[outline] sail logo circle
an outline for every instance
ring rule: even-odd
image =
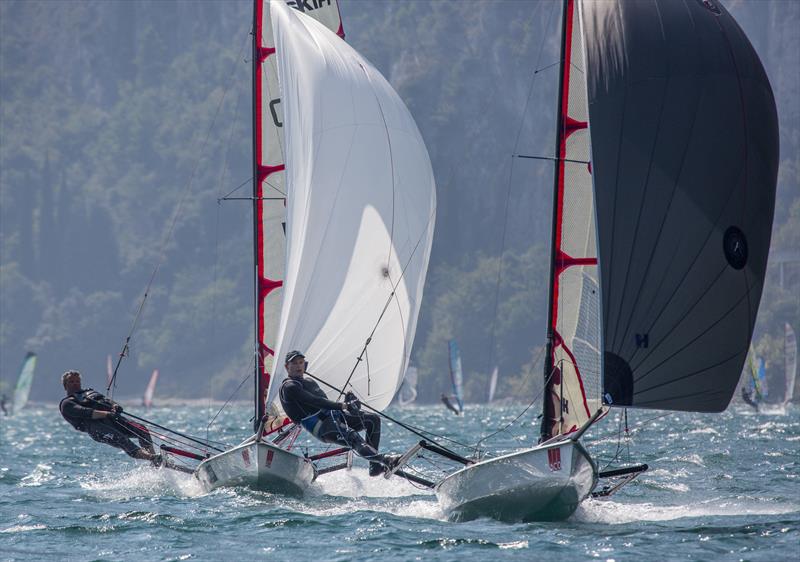
[[[727,261],[734,269],[739,270],[743,269],[747,262],[748,256],[748,247],[746,238],[743,232],[737,226],[730,226],[726,231],[723,237],[723,248]]]

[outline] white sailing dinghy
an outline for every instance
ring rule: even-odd
[[[777,114],[770,85],[758,57],[740,27],[717,1],[565,0],[563,15],[548,334],[543,415],[539,446],[465,465],[436,483],[435,491],[443,509],[453,520],[485,516],[506,520],[560,519],[569,516],[596,487],[599,477],[643,471],[645,466],[602,473],[578,439],[610,407],[716,412],[724,410],[734,393],[751,338],[763,285],[773,216],[778,158]]]
[[[202,462],[195,474],[209,488],[238,483],[281,492],[302,492],[316,476],[315,457],[306,457],[291,449],[291,430],[285,429],[271,442],[265,435],[285,424],[277,394],[286,373],[281,359],[290,349],[302,349],[310,361],[309,372],[329,385],[353,391],[365,405],[380,411],[390,403],[401,383],[411,351],[431,246],[435,214],[435,184],[428,154],[421,136],[407,108],[382,75],[342,39],[341,25],[335,1],[303,14],[280,0],[256,0],[254,22],[254,192],[256,284],[256,346],[257,350],[255,435],[242,444]],[[281,224],[285,200],[285,265],[283,269],[284,236]],[[282,146],[286,167],[278,161]],[[276,143],[269,147],[266,136]]]

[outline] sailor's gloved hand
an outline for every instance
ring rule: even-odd
[[[356,414],[360,412],[361,403],[357,398],[350,401],[345,402],[345,406],[347,411],[352,414]]]
[[[358,399],[356,395],[351,391],[349,391],[345,393],[345,402],[350,402],[357,401]]]

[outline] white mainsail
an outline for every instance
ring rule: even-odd
[[[545,377],[547,392],[542,431],[543,439],[578,430],[600,406],[601,360],[600,292],[598,279],[596,231],[590,160],[591,153],[582,31],[575,2],[569,1],[565,10],[563,55],[564,59],[561,90],[559,127],[554,218],[554,240],[549,330],[552,334],[551,362],[547,363]]]
[[[287,190],[287,253],[283,300],[276,349],[278,359],[290,349],[300,349],[309,357],[309,372],[336,387],[348,386],[365,402],[379,410],[388,405],[400,385],[411,350],[432,241],[435,210],[435,184],[428,154],[421,136],[407,108],[382,75],[356,51],[320,23],[293,10],[279,0],[270,3],[277,56],[284,120]],[[267,403],[273,403],[286,372],[279,367],[270,382]]]

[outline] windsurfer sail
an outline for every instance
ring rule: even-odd
[[[143,406],[148,410],[152,407],[154,394],[157,381],[158,381],[159,373],[158,369],[155,369],[152,373],[147,386],[144,393],[143,398]]]
[[[457,415],[463,414],[464,407],[463,402],[463,374],[462,370],[460,350],[457,344],[453,339],[448,342],[448,352],[449,370],[452,389],[452,395],[448,396],[442,393],[441,399],[445,406],[450,410]]]
[[[28,352],[24,358],[13,396],[12,415],[18,414],[24,408],[28,401],[33,380],[37,359],[37,355],[32,352]]]

